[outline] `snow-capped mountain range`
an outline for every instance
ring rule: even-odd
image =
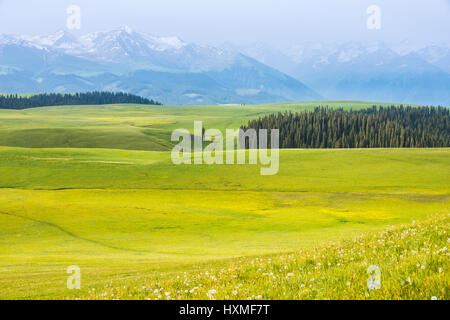
[[[387,101],[408,103],[450,105],[450,45],[433,45],[422,47],[416,46],[406,41],[394,44],[390,44],[383,42],[370,42],[366,43],[353,41],[344,43],[324,43],[308,42],[280,50],[259,44],[241,48],[240,51],[264,63],[303,81],[307,85],[328,99]]]
[[[194,72],[214,70],[226,67],[236,59],[237,54],[212,47],[189,44],[176,37],[158,37],[136,32],[127,26],[107,32],[97,32],[85,35],[78,38],[64,30],[60,30],[54,34],[42,36],[16,36],[6,35],[0,36],[0,45],[6,45],[10,44],[39,49],[61,54],[65,54],[97,62],[108,63],[127,64],[141,68],[146,65],[152,69],[157,68],[166,69],[170,71],[190,71]]]
[[[358,42],[338,43],[304,43],[280,50],[261,43],[243,47],[227,44],[220,48],[189,43],[175,37],[160,37],[137,32],[127,27],[110,31],[93,33],[78,37],[64,30],[46,36],[22,36],[0,35],[0,92],[12,93],[53,92],[69,92],[93,90],[114,90],[125,91],[152,98],[167,104],[199,104],[258,103],[282,101],[331,99],[387,101],[409,103],[450,105],[450,46],[436,45],[419,48],[405,42],[392,45],[381,42],[367,43]]]
[[[274,101],[313,100],[322,97],[299,81],[238,52],[233,52],[209,46],[202,46],[185,42],[175,37],[158,37],[136,32],[129,28],[125,27],[110,31],[92,33],[78,38],[65,31],[60,31],[52,35],[35,37],[0,35],[0,92],[12,93],[19,92],[70,92],[92,90],[105,90],[124,91],[152,98],[165,104],[201,104],[260,103]]]

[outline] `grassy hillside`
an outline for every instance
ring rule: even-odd
[[[205,264],[187,272],[178,272],[162,275],[150,275],[136,280],[132,278],[109,283],[103,287],[88,292],[82,299],[166,299],[239,299],[243,300],[274,299],[345,299],[387,299],[446,300],[450,299],[449,256],[448,249],[450,226],[450,215],[441,215],[421,222],[404,225],[395,228],[389,227],[383,232],[371,233],[340,242],[335,242],[309,249],[302,249],[288,254],[243,258],[220,264]],[[375,277],[371,270],[379,270],[379,278]]]
[[[413,219],[423,219],[432,214],[448,212],[449,194],[449,149],[375,150],[282,150],[278,176],[261,177],[257,166],[173,166],[168,153],[113,150],[0,148],[0,265],[3,271],[0,275],[1,298],[54,298],[74,294],[65,288],[65,269],[70,265],[81,266],[83,274],[83,288],[77,295],[87,294],[87,289],[120,279],[139,279],[158,270],[165,272],[189,269],[193,263],[243,256],[291,251],[383,228],[387,225],[409,222]]]
[[[340,107],[364,108],[374,104],[361,102],[324,102],[247,106],[157,107],[127,105],[38,108],[20,111],[0,110],[0,271],[0,298],[99,298],[95,292],[106,293],[101,297],[138,298],[159,297],[141,294],[140,287],[152,288],[167,283],[172,295],[183,286],[175,280],[181,273],[198,271],[197,265],[208,266],[219,280],[221,266],[240,264],[242,273],[227,286],[225,274],[217,288],[217,298],[230,297],[231,286],[255,281],[255,264],[251,265],[252,258],[258,255],[262,273],[270,272],[265,255],[274,255],[277,270],[290,252],[302,250],[279,277],[286,277],[289,269],[302,268],[307,273],[297,279],[293,290],[284,280],[276,289],[268,289],[266,298],[304,298],[349,297],[362,297],[363,291],[311,292],[300,293],[295,286],[301,285],[316,266],[303,259],[306,251],[329,242],[378,231],[385,227],[449,214],[450,186],[450,149],[280,150],[280,172],[273,176],[261,176],[259,166],[247,165],[173,165],[170,159],[170,133],[177,128],[192,129],[194,120],[202,120],[207,128],[235,128],[258,116],[288,109],[297,111],[321,105]],[[340,286],[353,269],[358,271],[373,261],[388,269],[390,249],[378,256],[365,249],[364,263],[350,264],[344,273],[323,274],[337,276]],[[78,265],[82,273],[82,289],[72,292],[66,288],[67,266]],[[419,242],[398,244],[411,248],[429,247],[430,243],[443,247],[443,238],[427,232]],[[265,294],[261,288],[268,285],[261,275],[251,291],[239,291],[238,299]],[[445,283],[438,274],[428,282],[433,290]],[[413,274],[413,258],[399,268]],[[396,293],[393,298],[419,297],[411,294]],[[435,265],[447,272],[448,267],[438,260]],[[443,297],[441,293],[430,290],[424,298],[431,294]],[[204,298],[207,292],[205,284],[199,297]],[[353,288],[362,288],[361,277]],[[350,245],[342,244],[342,250],[349,250]],[[323,254],[323,259],[333,259],[331,255]]]
[[[203,121],[206,128],[216,128],[222,130],[226,128],[238,128],[249,120],[257,117],[287,110],[299,111],[320,106],[340,107],[357,109],[370,107],[375,103],[369,102],[323,101],[318,102],[286,103],[250,106],[199,106],[195,107],[175,106],[110,105],[106,106],[73,106],[47,107],[17,111],[9,110],[0,110],[0,146],[11,146],[41,148],[104,148],[157,151],[166,151],[171,149],[170,136],[174,129],[183,128],[191,130],[195,120]],[[380,103],[376,105],[388,105]]]

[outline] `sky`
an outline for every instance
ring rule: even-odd
[[[53,33],[60,29],[67,29],[67,7],[74,4],[80,8],[80,30],[69,30],[75,34],[84,34],[95,31],[105,31],[124,26],[128,26],[138,31],[161,36],[177,36],[186,41],[202,44],[218,45],[223,43],[246,44],[261,42],[274,46],[286,47],[307,41],[338,42],[357,40],[381,40],[393,43],[408,40],[418,45],[450,43],[450,0],[281,0],[93,0],[0,0],[0,33],[33,35]],[[376,5],[380,10],[380,29],[369,29],[366,22],[370,17],[366,10],[372,5]]]

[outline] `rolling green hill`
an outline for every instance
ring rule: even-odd
[[[206,127],[235,128],[257,116],[285,110],[301,110],[314,107],[318,103],[299,103],[252,106],[166,107],[127,106],[59,107],[40,108],[21,111],[0,110],[0,183],[0,298],[100,298],[92,292],[108,289],[106,298],[147,298],[151,295],[135,293],[143,286],[150,286],[157,281],[176,285],[176,278],[180,273],[198,270],[197,264],[213,264],[218,271],[230,259],[271,254],[286,254],[300,249],[311,250],[326,243],[384,229],[388,225],[396,225],[449,213],[450,187],[450,149],[280,150],[280,172],[273,176],[261,176],[259,165],[173,165],[170,158],[171,143],[167,140],[172,130],[181,127],[192,129],[194,120],[203,120]],[[82,273],[82,289],[76,292],[66,289],[67,266],[78,265]],[[372,103],[323,102],[318,104],[360,108],[366,107]],[[377,257],[367,251],[364,259],[369,262]],[[409,295],[397,294],[394,298],[407,298]]]
[[[132,279],[136,281],[158,270],[164,273],[190,268],[193,263],[243,256],[291,251],[397,224],[425,218],[433,214],[448,212],[449,197],[449,149],[377,150],[282,150],[278,176],[260,177],[257,166],[172,166],[168,152],[73,149],[38,149],[0,148],[0,234],[1,298],[58,298],[87,294],[88,290],[117,280]],[[68,291],[65,286],[65,269],[70,265],[79,265],[83,273],[83,286],[81,292]]]
[[[0,146],[11,146],[40,148],[44,147],[51,148],[104,148],[153,151],[166,151],[171,149],[170,135],[174,129],[183,128],[192,130],[193,122],[197,120],[203,121],[206,128],[216,128],[222,130],[226,128],[238,128],[252,119],[262,116],[288,110],[294,111],[311,110],[318,106],[340,107],[358,109],[370,107],[374,104],[379,105],[391,105],[368,102],[327,101],[313,102],[239,106],[232,105],[222,106],[198,106],[194,107],[180,106],[152,106],[130,105],[86,106],[67,106],[38,108],[18,111],[10,110],[0,110]]]

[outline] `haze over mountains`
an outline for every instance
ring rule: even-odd
[[[158,37],[136,32],[126,27],[107,32],[98,32],[78,37],[62,30],[52,35],[31,37],[0,35],[0,93],[71,92],[101,90],[125,91],[151,98],[166,104],[242,104],[289,101],[328,99],[368,100],[441,105],[450,105],[450,48],[446,46],[430,46],[423,48],[414,48],[406,43],[393,46],[380,42],[368,44],[353,42],[333,44],[306,43],[283,50],[260,44],[243,47],[225,45],[220,48],[198,45],[185,42],[176,37]]]
[[[363,43],[359,42],[352,42],[328,44],[309,42],[283,50],[279,50],[259,44],[239,49],[240,51],[264,63],[288,74],[301,81],[328,99],[351,100],[382,101],[440,105],[450,105],[450,46],[444,45],[433,45],[421,48],[416,48],[409,43],[405,42],[392,45],[382,42]]]
[[[99,32],[76,38],[67,32],[61,31],[53,35],[41,37],[24,37],[0,36],[0,92],[70,92],[92,90],[104,90],[125,91],[146,97],[150,97],[165,104],[202,104],[259,103],[273,101],[311,100],[319,99],[320,95],[293,78],[240,53],[225,51],[217,48],[186,43],[175,37],[156,37],[138,33],[126,27],[108,32]]]

